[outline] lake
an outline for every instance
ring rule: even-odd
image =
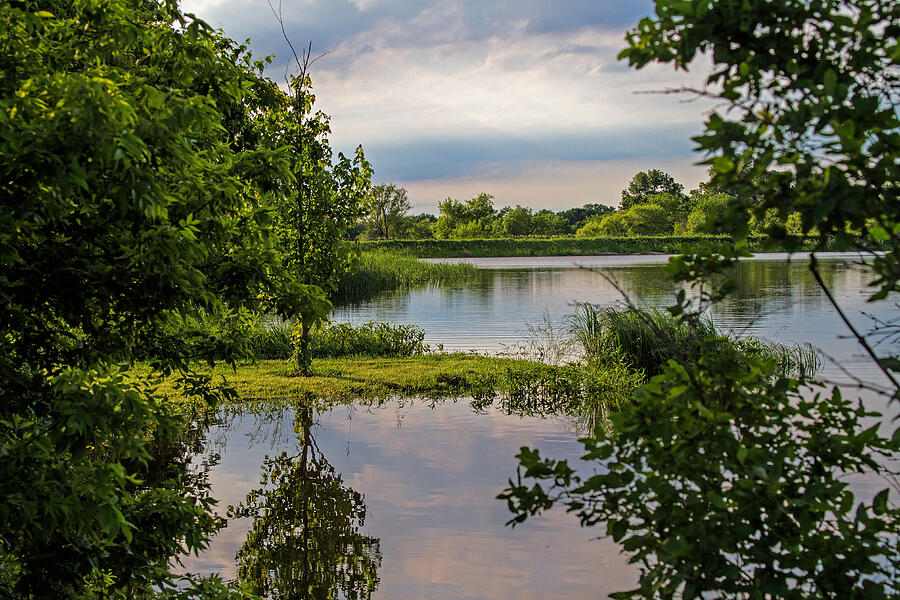
[[[557,510],[512,529],[504,525],[510,513],[495,497],[516,472],[515,454],[522,445],[538,447],[547,455],[577,460],[576,424],[562,417],[516,417],[493,407],[476,411],[464,400],[432,403],[418,399],[399,399],[375,406],[339,406],[309,414],[288,409],[275,413],[227,415],[209,431],[206,458],[213,463],[209,480],[220,507],[241,504],[250,490],[259,489],[262,470],[270,474],[270,483],[256,501],[283,512],[256,510],[256,523],[246,516],[232,519],[203,555],[185,559],[185,570],[235,577],[238,551],[244,569],[268,569],[282,585],[269,590],[271,597],[296,597],[296,589],[332,589],[338,598],[593,598],[632,587],[637,575],[609,540],[597,540],[603,528],[581,529],[572,516]],[[544,322],[561,331],[576,302],[610,304],[621,300],[621,292],[596,272],[603,269],[636,304],[660,307],[671,303],[675,289],[664,272],[665,256],[564,258],[470,259],[482,269],[473,282],[384,293],[363,302],[336,308],[334,319],[359,323],[372,320],[419,324],[426,330],[426,342],[442,348],[487,353],[514,352],[532,324]],[[821,378],[847,384],[846,368],[869,383],[881,380],[811,277],[805,258],[766,254],[738,266],[738,292],[711,312],[716,325],[736,333],[784,343],[811,343],[826,355]],[[865,270],[852,255],[829,255],[820,266],[825,280],[853,321],[866,331],[874,318],[888,319],[896,315],[895,305],[866,305]],[[287,505],[277,490],[301,490],[309,506]],[[865,498],[882,483],[855,476],[853,488]],[[876,410],[885,407],[881,398],[869,395],[863,399]]]

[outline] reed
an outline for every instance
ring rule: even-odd
[[[362,251],[354,269],[340,281],[332,299],[337,303],[361,299],[385,290],[404,289],[435,283],[451,283],[470,280],[476,276],[477,270],[473,265],[461,263],[455,264],[429,263],[422,261],[408,252],[382,249]]]
[[[413,325],[368,322],[360,325],[354,325],[346,323],[328,323],[312,330],[310,340],[310,350],[313,358],[335,358],[353,356],[376,358],[391,358],[416,356],[426,353],[431,349],[423,343],[425,332],[420,327]],[[254,356],[259,359],[275,359],[286,360],[291,357],[293,350],[291,339],[293,323],[276,318],[270,317],[263,320],[251,336],[250,347]]]
[[[664,311],[631,307],[599,307],[582,302],[570,318],[570,333],[587,360],[608,364],[623,364],[633,369],[641,370],[649,377],[657,374],[670,359],[682,361],[695,359],[703,352],[727,347],[744,352],[752,356],[776,362],[781,372],[799,377],[807,377],[815,373],[821,365],[818,353],[809,346],[790,346],[766,342],[754,337],[737,338],[719,331],[708,316],[701,316],[696,322],[689,324]]]

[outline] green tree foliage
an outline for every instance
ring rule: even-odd
[[[462,203],[449,197],[439,204],[439,216],[433,227],[435,237],[442,238],[468,238],[487,237],[492,228],[492,221],[496,214],[490,194],[482,193]]]
[[[369,226],[370,237],[377,239],[390,239],[392,232],[396,238],[403,225],[403,218],[410,209],[407,190],[392,183],[377,185],[373,187],[365,202],[364,208],[366,221]]]
[[[547,460],[527,448],[519,456],[525,475],[538,481],[533,485],[513,481],[503,495],[518,522],[561,501],[587,525],[601,524],[640,568],[639,587],[616,598],[885,598],[898,596],[900,510],[887,488],[870,498],[854,496],[844,478],[852,472],[889,475],[884,466],[898,458],[900,435],[881,437],[875,415],[844,399],[840,389],[779,375],[774,363],[735,349],[701,350],[696,356],[677,356],[616,415],[616,436],[585,439],[586,458],[602,465],[593,476],[581,477],[564,461]],[[672,259],[668,268],[677,282],[700,286],[700,311],[729,294],[728,269],[745,253],[742,244],[752,225],[748,211],[772,234],[782,233],[794,212],[803,232],[819,230],[822,245],[836,242],[848,248],[887,251],[872,254],[872,302],[896,294],[900,261],[897,183],[900,179],[900,118],[897,114],[900,4],[876,0],[807,2],[802,0],[732,2],[656,0],[656,16],[641,20],[622,55],[639,68],[655,61],[686,68],[701,51],[714,62],[703,93],[718,97],[729,110],[711,114],[697,143],[715,172],[713,185],[725,191],[737,246],[720,254],[705,250]],[[897,401],[896,357],[878,355],[870,342],[847,321],[863,348],[884,371],[886,384],[861,382]],[[701,315],[682,292],[671,311],[687,325],[696,324]],[[827,296],[829,291],[813,259],[810,270]]]
[[[884,597],[884,592],[895,594],[897,549],[891,537],[898,535],[898,510],[889,507],[886,489],[870,504],[860,506],[840,474],[862,470],[880,471],[879,461],[895,453],[897,445],[864,428],[862,420],[871,414],[841,397],[837,389],[808,399],[800,395],[798,381],[776,376],[774,364],[728,348],[719,348],[715,354],[703,351],[695,367],[672,362],[613,417],[616,435],[585,440],[586,459],[602,461],[604,468],[592,476],[582,478],[564,461],[548,460],[526,447],[519,456],[525,477],[547,482],[546,487],[514,484],[503,494],[518,523],[559,501],[577,514],[583,525],[605,524],[605,530],[641,566],[640,587],[615,598],[700,598],[707,594],[736,598],[815,598]]]
[[[603,216],[611,213],[615,211],[614,207],[602,204],[592,204],[588,203],[582,207],[578,207],[561,211],[557,214],[565,219],[568,223],[571,230],[576,230],[583,226],[589,218],[596,216]]]
[[[576,233],[576,237],[621,236],[666,235],[681,233],[684,228],[682,224],[687,218],[683,199],[666,194],[653,194],[646,197],[643,202],[601,217],[592,217]]]
[[[737,223],[732,223],[730,228],[725,222],[732,196],[726,193],[702,191],[704,192],[692,193],[693,206],[687,216],[685,226],[685,233],[692,234],[700,234],[718,231],[730,231],[737,227]]]
[[[628,224],[624,216],[624,211],[617,211],[604,216],[595,216],[588,219],[583,226],[576,231],[575,236],[581,238],[586,238],[608,236],[614,236],[616,237],[628,235]]]
[[[673,197],[681,199],[685,198],[683,185],[676,182],[672,176],[660,170],[652,169],[651,170],[638,172],[622,192],[620,206],[625,211],[633,206],[647,202],[650,195],[667,194]]]
[[[565,218],[547,209],[544,209],[537,212],[532,216],[531,223],[531,227],[529,233],[532,235],[550,237],[569,233],[570,229],[568,223]]]
[[[629,35],[630,46],[622,55],[638,68],[652,61],[670,62],[682,69],[701,51],[712,57],[715,67],[706,82],[728,106],[727,116],[715,111],[706,121],[706,132],[695,140],[716,174],[715,183],[724,187],[744,185],[756,189],[758,202],[751,203],[746,195],[735,195],[734,211],[752,210],[762,222],[768,209],[775,209],[783,220],[797,210],[804,232],[816,227],[824,235],[863,250],[897,246],[900,234],[898,201],[900,118],[897,113],[898,5],[880,0],[844,1],[830,0],[813,4],[795,1],[772,4],[756,2],[740,10],[725,1],[693,5],[688,9],[674,2],[658,3],[658,18],[645,20]],[[896,290],[900,262],[893,251],[875,259],[882,295]]]
[[[515,207],[506,210],[502,210],[495,223],[494,231],[501,236],[520,236],[530,234],[532,227],[532,209],[516,205]]]
[[[300,65],[300,73],[290,79],[290,94],[282,100],[282,110],[271,110],[260,126],[261,136],[269,148],[288,148],[290,175],[282,180],[274,197],[276,221],[274,231],[284,260],[274,268],[278,283],[272,297],[272,306],[280,315],[297,320],[295,364],[300,375],[309,375],[311,362],[309,343],[311,328],[326,317],[332,306],[327,298],[350,267],[352,258],[351,248],[342,239],[358,218],[365,198],[370,197],[371,169],[360,146],[352,159],[340,154],[335,159],[327,136],[330,132],[329,120],[322,112],[313,112],[314,99],[306,63]]]
[[[249,125],[274,92],[242,48],[215,35],[204,23],[186,18],[173,3],[75,0],[6,2],[0,5],[0,196],[0,444],[0,596],[23,598],[78,597],[142,597],[165,593],[172,586],[167,564],[173,554],[201,549],[219,523],[212,517],[205,483],[186,473],[185,420],[145,381],[125,378],[119,366],[150,354],[160,372],[180,371],[184,388],[212,400],[217,396],[208,380],[190,373],[188,360],[220,356],[232,361],[247,355],[238,331],[249,322],[246,309],[259,294],[266,275],[264,260],[274,252],[262,232],[272,216],[260,200],[285,172],[283,153],[256,149]],[[172,331],[179,322],[202,313],[233,323],[230,332],[187,347]],[[214,581],[202,586],[212,594]]]
[[[263,461],[262,487],[249,493],[245,502],[234,511],[236,517],[253,518],[253,525],[237,555],[239,580],[243,588],[257,595],[274,600],[324,600],[332,598],[363,600],[371,597],[379,582],[377,571],[381,563],[379,540],[359,533],[365,521],[366,508],[362,494],[344,485],[341,477],[318,450],[312,435],[312,408],[298,408],[295,427],[300,441],[300,451],[295,457],[285,453]]]
[[[435,237],[432,227],[436,220],[433,215],[425,214],[406,216],[398,220],[397,229],[398,230],[397,237],[403,239],[427,239]]]

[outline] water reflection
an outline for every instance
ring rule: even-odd
[[[548,395],[543,388],[501,397],[481,397],[467,402],[407,400],[312,411],[302,406],[275,413],[239,415],[210,434],[222,459],[210,475],[214,495],[225,505],[245,504],[204,555],[186,559],[187,569],[239,579],[252,591],[271,598],[341,597],[346,598],[595,598],[633,585],[637,577],[611,540],[595,540],[603,531],[579,529],[575,518],[555,510],[523,528],[505,528],[510,513],[494,499],[516,467],[515,455],[521,446],[537,447],[545,455],[565,458],[586,471],[594,467],[577,462],[582,450],[575,437],[604,424],[604,410],[586,411],[573,395]],[[665,257],[642,257],[632,263],[620,259],[592,262],[582,259],[523,259],[481,272],[474,282],[383,295],[368,302],[340,308],[336,316],[348,320],[389,320],[419,324],[427,330],[429,342],[453,348],[495,351],[518,341],[525,322],[539,320],[545,309],[558,324],[579,300],[605,305],[619,300],[618,292],[595,273],[575,265],[607,268],[634,299],[649,307],[670,305],[674,290],[663,268]],[[879,374],[864,363],[855,342],[841,337],[844,329],[811,278],[804,261],[746,261],[736,272],[738,289],[713,315],[718,326],[783,342],[811,342],[872,382]],[[821,263],[826,281],[847,310],[858,319],[863,309],[885,317],[897,310],[893,305],[867,305],[862,268],[846,260]],[[862,497],[884,487],[882,482],[852,480]],[[881,410],[877,400],[865,397],[866,405]],[[262,463],[265,483],[257,484]],[[826,364],[825,378],[836,375]]]
[[[237,577],[245,589],[256,595],[274,600],[369,599],[379,583],[378,572],[381,562],[379,539],[359,533],[367,515],[363,495],[344,484],[342,477],[325,458],[312,435],[314,412],[309,405],[300,405],[295,414],[294,421],[299,449],[295,455],[284,451],[274,457],[266,457],[262,464],[262,487],[252,490],[242,504],[234,510],[234,517],[253,518],[253,524],[237,554]]]
[[[608,305],[622,300],[621,294],[595,271],[601,270],[610,275],[637,305],[660,308],[670,305],[677,290],[665,270],[666,256],[642,256],[638,257],[566,257],[471,260],[482,268],[474,280],[441,287],[437,286],[381,294],[369,300],[336,308],[334,319],[355,322],[378,320],[418,324],[426,330],[426,343],[441,344],[449,350],[497,352],[519,344],[528,324],[538,322],[546,312],[554,324],[563,328],[577,301]],[[736,292],[713,309],[712,317],[721,328],[784,343],[810,343],[828,351],[840,345],[839,355],[855,351],[835,340],[845,330],[808,271],[808,260],[802,256],[764,256],[741,262],[735,272]],[[823,278],[847,311],[865,326],[863,311],[893,311],[893,306],[867,304],[866,282],[871,276],[849,255],[825,255],[819,259]]]
[[[292,406],[235,415],[209,433],[222,460],[210,476],[214,494],[223,505],[244,503],[248,492],[262,493],[249,518],[233,518],[201,556],[185,558],[185,567],[192,572],[217,573],[229,579],[249,580],[256,592],[272,598],[302,597],[303,589],[284,578],[302,578],[299,570],[320,564],[333,569],[350,568],[329,558],[319,563],[289,546],[300,546],[304,504],[295,494],[316,494],[317,499],[349,504],[346,489],[365,494],[365,522],[357,518],[342,539],[357,561],[372,558],[376,539],[379,559],[360,572],[377,573],[378,587],[355,589],[360,599],[370,592],[373,599],[483,599],[513,597],[525,600],[551,598],[595,598],[632,584],[636,578],[612,540],[595,540],[602,532],[581,529],[569,514],[552,512],[525,528],[506,528],[509,512],[495,498],[517,466],[515,456],[522,444],[537,447],[548,455],[569,457],[577,466],[582,452],[575,431],[580,428],[575,419],[559,414],[572,408],[565,399],[530,396],[521,399],[436,401],[415,399],[322,409],[307,429]],[[337,487],[326,483],[324,491],[306,489],[301,465],[303,440],[311,440],[318,465],[327,457],[327,476],[341,479]],[[258,484],[260,464],[283,453],[291,459],[278,465],[263,487]],[[339,577],[333,577],[333,597],[350,598]],[[270,506],[279,515],[277,523],[265,518]],[[322,512],[309,505],[309,515],[328,515],[332,509]],[[235,554],[243,554],[247,564],[234,565]],[[314,583],[327,574],[321,572],[306,578]],[[291,428],[299,422],[302,436],[295,435]]]

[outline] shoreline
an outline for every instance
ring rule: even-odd
[[[374,251],[379,250],[404,253],[419,258],[480,258],[578,256],[671,255],[698,249],[700,245],[722,246],[733,241],[729,236],[646,236],[640,237],[569,238],[500,238],[457,240],[453,239],[401,240],[383,240],[359,242],[359,248],[364,251]],[[819,249],[819,237],[789,236],[782,241],[758,236],[748,238],[746,247],[752,252],[792,252],[829,251],[837,249],[829,245]]]

